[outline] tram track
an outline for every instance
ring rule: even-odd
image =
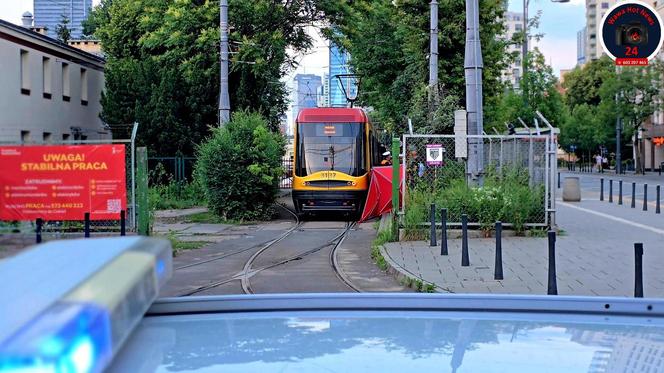
[[[175,268],[176,271],[206,264],[258,249],[244,263],[240,271],[231,276],[205,284],[178,294],[176,296],[190,296],[228,284],[239,281],[243,293],[251,295],[255,292],[251,284],[251,278],[264,271],[288,264],[305,258],[326,249],[330,249],[328,261],[330,267],[336,277],[344,286],[352,291],[360,291],[339,269],[337,257],[337,250],[342,244],[351,230],[355,227],[356,223],[347,221],[340,232],[322,244],[314,246],[314,247],[283,258],[277,257],[281,253],[269,251],[285,239],[298,239],[295,233],[302,232],[320,231],[339,228],[326,227],[306,228],[304,222],[300,221],[297,215],[286,206],[279,205],[293,215],[296,224],[274,239],[211,258],[188,264]],[[258,258],[268,259],[266,254],[278,255],[270,260],[274,262],[263,263],[263,265],[257,265]]]

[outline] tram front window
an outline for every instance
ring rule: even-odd
[[[364,160],[363,124],[359,123],[303,123],[298,125],[298,176],[306,176],[316,172],[334,170],[353,176],[359,176],[365,173]]]

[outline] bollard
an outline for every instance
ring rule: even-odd
[[[660,185],[657,185],[656,188],[656,214],[660,214],[661,213],[660,208]]]
[[[441,237],[441,255],[448,255],[447,231],[447,226],[446,228],[447,220],[447,210],[448,209],[445,208],[441,209],[441,230],[442,228]]]
[[[436,222],[435,213],[436,207],[434,203],[433,202],[430,206],[430,246],[437,246],[436,239],[436,229],[435,220]]]
[[[643,206],[643,211],[647,211],[647,184],[644,184],[644,189]]]
[[[87,212],[84,215],[84,236],[85,238],[89,238],[90,236],[90,214],[91,213]]]
[[[643,247],[643,243],[634,243],[635,257],[635,280],[634,297],[643,298],[643,278],[642,265]]]
[[[36,243],[38,244],[42,242],[42,231],[43,221],[41,218],[37,218],[36,221],[36,231],[35,229],[36,237]]]
[[[496,237],[496,242],[495,261],[494,280],[504,280],[503,274],[502,259],[502,222],[498,221],[495,223]]]
[[[609,188],[609,202],[612,203],[613,203],[614,199],[613,194],[613,181],[611,178]]]
[[[561,179],[560,172],[558,172],[558,184],[557,186],[559,190],[561,187]]]
[[[121,210],[120,213],[120,234],[121,236],[125,236],[126,234],[126,221],[125,210]]]
[[[621,179],[619,182],[619,191],[618,204],[621,205],[623,204],[623,193],[622,189],[623,185],[623,181]]]
[[[634,182],[632,182],[632,193],[631,204],[631,208],[635,208],[635,187],[636,183]]]
[[[464,214],[461,216],[462,228],[462,266],[469,266],[468,240],[467,223],[467,216],[468,215]]]
[[[603,201],[604,199],[604,180],[602,177],[600,180],[600,185],[601,189],[600,194],[600,201]]]
[[[548,231],[548,251],[549,257],[548,264],[549,262],[548,271],[548,286],[547,295],[558,295],[557,288],[556,270],[555,261],[555,247],[556,235],[555,231]]]

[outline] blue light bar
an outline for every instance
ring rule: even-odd
[[[55,305],[33,322],[0,346],[0,372],[33,372],[76,373],[99,372],[107,365],[112,356],[111,330],[108,313],[102,308],[92,304],[79,304],[63,302]]]

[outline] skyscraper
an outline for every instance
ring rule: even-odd
[[[585,64],[586,60],[586,29],[585,27],[578,31],[577,34],[577,65],[581,65]]]
[[[47,27],[47,36],[56,37],[55,31],[57,25],[61,23],[63,16],[69,19],[69,27],[72,39],[82,38],[82,23],[88,16],[92,7],[92,0],[33,0],[34,10],[34,25],[37,27]]]
[[[523,53],[521,44],[510,44],[508,47],[508,53],[516,53],[517,55],[516,59],[502,71],[502,80],[511,84],[514,89],[519,89],[520,80],[522,75],[522,63]],[[505,32],[501,37],[505,40],[511,40],[516,33],[523,33],[523,13],[506,11],[504,14]]]
[[[301,108],[310,108],[318,106],[318,95],[320,88],[322,85],[322,80],[320,76],[312,74],[297,74],[294,79],[293,96],[293,118],[296,118]]]
[[[336,75],[350,74],[352,73],[350,65],[350,54],[342,49],[332,41],[329,45],[329,105],[333,107],[344,107],[348,106],[346,94],[352,98],[357,95],[357,83],[355,79],[344,78],[340,79]],[[344,87],[346,92],[344,94]]]

